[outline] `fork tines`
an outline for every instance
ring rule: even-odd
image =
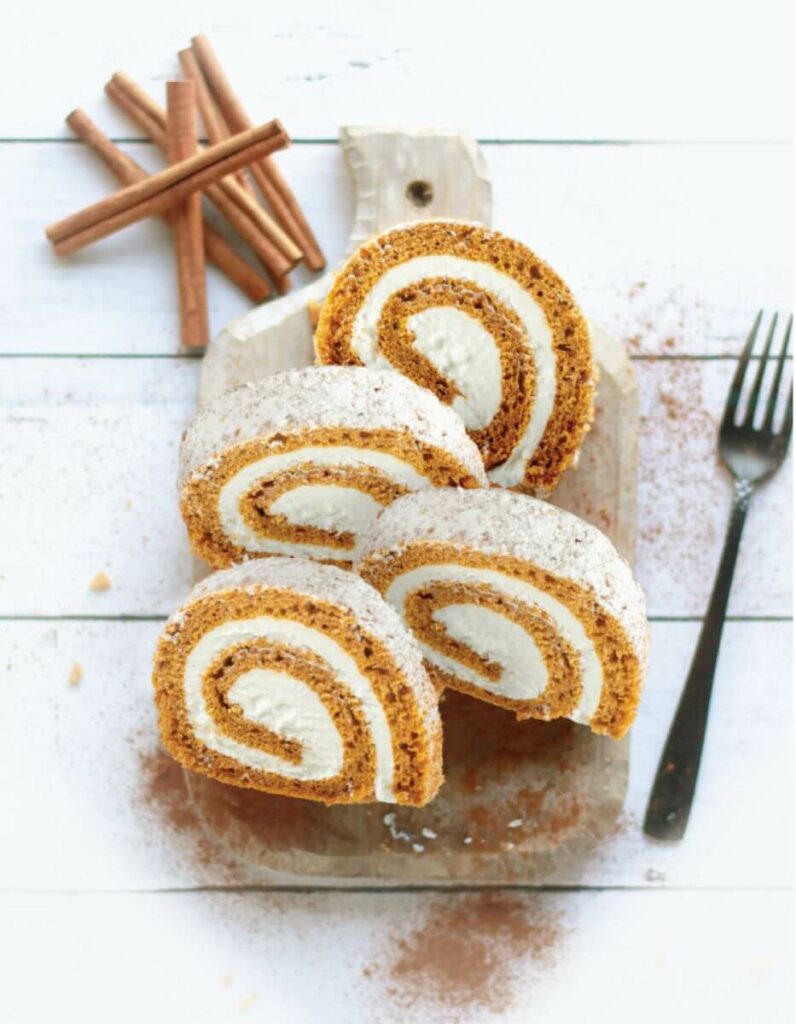
[[[757,372],[747,398],[741,421],[737,422],[738,409],[748,368],[763,317],[763,311],[759,310],[740,358],[727,401],[722,426],[725,430],[736,425],[747,430],[753,429],[757,408],[778,322],[778,313],[773,315],[759,361]],[[782,424],[777,432],[773,428],[790,341],[793,319],[791,314],[776,360],[776,367],[766,403],[766,408],[761,430],[765,434],[787,438],[790,434],[792,427],[793,399],[793,386],[792,381]]]

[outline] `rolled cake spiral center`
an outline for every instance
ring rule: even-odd
[[[233,544],[252,552],[307,554],[332,560],[351,557],[356,531],[350,528],[358,524],[360,529],[371,521],[378,508],[399,494],[429,486],[428,481],[406,461],[383,451],[332,444],[314,447],[305,441],[306,446],[284,453],[255,458],[230,473],[218,491],[218,512],[222,531]],[[337,485],[337,492],[325,491],[331,485]],[[303,489],[296,495],[295,488],[300,481]],[[329,497],[337,497],[337,504],[327,502]],[[345,489],[345,499],[339,492]]]
[[[569,713],[577,707],[581,691],[579,654],[559,633],[555,620],[537,605],[529,605],[488,584],[433,581],[405,596],[404,618],[425,649],[426,655],[444,672],[461,672],[465,667],[470,677],[479,687],[515,700],[529,701],[540,698],[526,713],[544,716],[554,703],[558,713]],[[546,692],[549,679],[556,681],[556,696]]]
[[[537,586],[530,567],[521,567],[521,576],[499,571],[500,559],[440,545],[423,552],[427,564],[413,565],[411,556],[395,560],[390,569],[390,582],[383,591],[388,601],[409,620],[409,614],[418,619],[418,594],[430,594],[435,605],[435,594],[467,593],[467,607],[441,606],[431,627],[427,615],[419,636],[427,662],[442,673],[454,674],[474,686],[516,701],[532,701],[541,697],[555,673],[564,671],[564,687],[558,685],[568,718],[587,724],[597,711],[603,689],[602,660],[607,651],[599,650],[576,610],[583,597],[547,573]],[[485,662],[501,666],[498,680],[494,669],[484,672]],[[469,653],[463,652],[466,637]]]
[[[454,408],[482,453],[487,468],[505,460],[519,442],[529,422],[534,400],[535,368],[520,318],[504,303],[477,286],[455,291],[449,278],[424,279],[393,294],[383,305],[378,329],[380,354],[395,368]]]
[[[357,746],[348,735],[345,741],[330,711],[336,688],[347,691],[343,706],[360,705],[370,733],[362,741],[375,747],[376,785],[388,785],[392,776],[393,762],[389,730],[383,708],[355,661],[339,642],[302,622],[260,614],[256,618],[227,622],[205,633],[190,653],[185,668],[184,683],[187,714],[197,737],[208,747],[254,769],[305,781],[334,778],[343,770],[345,745],[353,752]],[[209,681],[220,657],[226,658],[244,644],[248,649],[271,645],[287,648],[300,647],[311,653],[304,670],[295,667],[277,680],[273,671],[238,681],[239,714],[219,710],[218,689]],[[305,678],[312,670],[316,681],[323,676],[325,701]],[[285,752],[301,750],[301,759],[286,759]],[[299,741],[299,748],[284,745],[284,739]],[[318,675],[318,661],[324,667]]]
[[[224,649],[208,668],[203,678],[203,693],[207,711],[221,733],[246,746],[256,748],[295,764],[307,764],[322,752],[326,766],[332,765],[332,775],[343,768],[343,745],[335,722],[337,681],[325,662],[305,649],[270,643],[261,638]],[[366,724],[358,712],[355,721],[359,743],[366,742]]]
[[[557,382],[552,333],[543,310],[514,278],[487,262],[446,254],[413,257],[388,269],[370,288],[353,320],[350,339],[351,351],[365,365],[393,364],[419,383],[426,383],[418,374],[431,380],[443,378],[449,402],[462,417],[490,466],[519,462],[529,457],[541,440],[555,403]],[[450,331],[462,324],[461,318],[450,319],[453,306],[478,323],[487,339],[487,344],[474,344],[480,333],[471,329],[463,334],[459,350],[455,334],[427,329],[432,320],[424,312],[435,308],[440,326],[447,316]],[[403,306],[405,321],[414,314],[415,354],[401,354],[412,347],[401,333],[401,320],[393,314]],[[455,354],[465,356],[455,379],[451,377]],[[482,422],[490,403],[498,408],[486,426]],[[425,384],[445,401],[445,397],[433,385]],[[388,327],[387,349],[381,328]],[[392,362],[399,357],[405,366]]]
[[[363,533],[380,509],[410,490],[378,468],[352,465],[320,466],[307,462],[277,476],[271,475],[259,479],[239,501],[240,516],[254,533],[265,538],[292,543],[297,542],[339,549],[341,555],[350,557],[354,552],[357,535]]]

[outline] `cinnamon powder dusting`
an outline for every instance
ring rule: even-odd
[[[170,829],[177,832],[192,831],[202,827],[188,795],[182,767],[160,747],[151,750],[139,752],[139,762],[141,781],[139,796],[139,802],[149,809],[156,812]]]
[[[647,585],[653,608],[681,603],[682,581],[709,569],[709,559],[716,543],[714,517],[705,512],[727,500],[727,480],[716,470],[717,454],[718,410],[709,407],[714,396],[706,394],[704,364],[694,361],[670,362],[650,360],[636,365],[640,388],[641,428],[639,443],[639,514],[638,565],[642,586]],[[691,591],[697,596],[702,588],[698,586]]]
[[[214,880],[237,881],[242,867],[229,856],[208,831],[189,794],[183,768],[160,746],[147,749],[138,749],[140,780],[135,799],[140,811],[157,818],[167,841],[176,855],[194,869],[198,875],[211,875]],[[132,738],[131,743],[138,746]]]
[[[623,339],[632,355],[648,356],[685,354],[696,339],[709,338],[715,330],[716,312],[705,300],[690,287],[667,283],[657,274],[651,281],[640,279],[630,285],[625,292],[619,291],[610,311],[610,323],[605,323],[616,336]]]
[[[501,1012],[510,1008],[519,993],[520,981],[526,980],[529,964],[536,973],[553,967],[565,933],[561,915],[544,897],[482,892],[438,899],[428,908],[426,921],[408,934],[394,935],[389,940],[387,962],[365,967],[366,976],[384,979],[385,993],[397,1008],[425,1010],[427,1020],[468,1021],[468,1011],[485,1010]]]

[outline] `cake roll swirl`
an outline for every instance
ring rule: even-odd
[[[644,597],[628,566],[602,532],[572,515],[526,495],[495,489],[467,493],[452,491],[408,495],[400,499],[381,515],[366,538],[356,569],[399,612],[420,643],[431,678],[440,687],[449,687],[514,711],[518,718],[552,719],[566,717],[617,739],[624,735],[634,719],[648,659],[649,640]]]
[[[427,221],[395,228],[362,245],[341,268],[326,299],[314,339],[319,363],[391,367],[432,392],[459,415],[482,454],[492,482],[506,488],[539,494],[549,493],[575,457],[592,420],[595,370],[588,327],[566,284],[524,244],[477,225],[452,221]]]
[[[297,558],[277,558],[240,565],[214,574],[198,585],[164,628],[156,650],[153,679],[162,740],[171,754],[189,769],[236,786],[333,803],[382,801],[421,806],[434,796],[441,782],[441,731],[436,692],[425,671],[419,649],[395,613],[370,586],[349,572]]]
[[[218,569],[249,558],[289,554],[350,567],[361,537],[380,510],[405,493],[436,487],[476,488],[488,484],[480,454],[456,415],[424,390],[392,371],[344,367],[320,367],[278,374],[225,393],[200,411],[182,440],[180,477],[181,509],[194,552]]]

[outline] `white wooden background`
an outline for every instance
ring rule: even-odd
[[[632,0],[391,4],[297,0],[288,4],[137,1],[133,9],[85,1],[16,4],[3,0],[0,40],[0,311],[0,648],[4,690],[0,769],[0,1022],[139,1020],[304,1022],[322,1024],[380,1021],[614,1021],[790,1022],[791,1004],[791,463],[760,494],[752,508],[731,602],[698,796],[686,841],[673,847],[645,840],[639,826],[655,764],[694,644],[719,551],[731,486],[715,457],[714,432],[743,333],[757,308],[791,305],[790,4],[785,0],[677,0],[649,5]],[[72,142],[61,119],[79,104],[147,167],[159,160],[102,97],[101,85],[120,66],[158,93],[176,69],[174,54],[198,30],[208,33],[255,117],[281,116],[296,143],[280,160],[331,258],[342,252],[352,207],[335,139],[339,123],[425,123],[457,127],[482,139],[495,190],[495,225],[529,242],[567,277],[589,313],[628,342],[643,395],[638,571],[648,593],[654,639],[651,678],[633,737],[630,793],[620,828],[579,874],[561,874],[549,887],[507,895],[532,919],[561,915],[563,934],[552,957],[520,956],[502,1014],[476,1004],[455,1010],[425,993],[387,996],[377,971],[429,916],[480,898],[462,892],[260,892],[247,872],[215,857],[196,828],[147,795],[144,762],[156,746],[148,677],[152,647],[163,618],[189,588],[190,566],[174,489],[177,438],[194,405],[199,363],[178,356],[174,286],[168,237],[158,224],[139,225],[64,262],[54,259],[43,239],[43,225],[105,194],[111,179],[94,157]],[[247,307],[212,271],[211,314],[215,330]],[[109,573],[111,590],[93,593],[88,584],[99,570]],[[79,687],[66,682],[74,661],[85,669]]]

